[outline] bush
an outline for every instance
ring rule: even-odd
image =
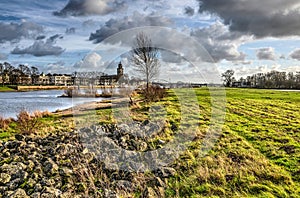
[[[17,129],[18,129],[20,133],[28,135],[28,134],[35,133],[41,126],[41,122],[40,118],[42,118],[44,114],[38,111],[34,112],[31,116],[27,111],[23,110],[17,115]]]
[[[7,129],[10,122],[10,120],[8,119],[6,119],[1,116],[0,117],[0,128],[4,130],[6,130]]]
[[[143,89],[142,94],[146,101],[150,102],[154,102],[158,101],[166,96],[166,94],[167,94],[165,89],[161,88],[158,86],[149,86],[148,89],[146,88]]]

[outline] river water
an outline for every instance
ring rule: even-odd
[[[62,90],[46,90],[42,91],[18,92],[0,92],[0,116],[7,118],[9,117],[16,118],[16,116],[21,110],[25,110],[30,112],[39,111],[46,111],[52,112],[60,109],[60,110],[72,107],[75,105],[93,101],[100,101],[104,99],[102,98],[63,98],[57,97],[62,95],[64,91]]]

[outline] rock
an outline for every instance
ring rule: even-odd
[[[13,157],[13,161],[16,162],[24,162],[24,158],[22,156],[16,155]]]
[[[74,197],[71,192],[65,192],[61,194],[60,197],[61,198],[69,198]]]
[[[176,172],[176,170],[170,167],[163,167],[159,169],[156,171],[156,174],[160,175],[158,176],[162,178],[167,178],[173,176],[175,176]]]
[[[37,184],[36,184],[34,188],[34,192],[41,192],[43,188],[41,184],[39,183]]]
[[[11,179],[13,180],[14,179],[18,179],[16,178],[20,179],[21,184],[22,183],[27,179],[28,175],[28,173],[22,170],[18,170],[16,173],[12,174]]]
[[[23,135],[17,134],[16,133],[15,138],[16,140],[20,141],[24,141],[25,139],[25,137]]]
[[[9,182],[10,182],[11,178],[11,176],[10,175],[5,173],[1,173],[0,176],[0,184],[5,184]]]
[[[71,177],[73,173],[73,170],[70,169],[66,167],[63,167],[59,169],[59,174],[64,177]]]
[[[34,172],[31,174],[31,178],[35,181],[38,181],[39,175],[38,173]]]
[[[141,141],[143,142],[139,142],[138,146],[138,150],[142,152],[147,150],[148,145],[146,144],[148,143]]]
[[[30,198],[40,198],[41,197],[39,192],[36,192],[32,194],[31,193]]]
[[[47,161],[45,161],[43,165],[44,165],[44,172],[49,175],[49,174],[52,175],[56,173],[58,173],[58,169],[59,169],[58,165],[50,158],[48,158]]]
[[[0,198],[2,194],[3,196],[7,191],[8,190],[7,186],[0,186]]]
[[[5,157],[10,157],[11,153],[10,155],[9,149],[4,149],[2,152],[2,156]]]
[[[52,178],[50,179],[46,177],[45,177],[41,179],[40,184],[45,187],[47,186],[50,187],[54,185],[55,183],[55,182]]]
[[[103,197],[108,198],[118,198],[119,197],[116,192],[106,189],[104,191]]]
[[[34,162],[32,160],[28,160],[26,163],[27,165],[27,169],[26,170],[30,172],[33,171],[33,170],[35,166]]]
[[[16,189],[23,183],[20,178],[16,178],[16,179],[11,181],[8,186],[9,190],[15,190]]]
[[[116,182],[116,185],[117,189],[120,189],[125,191],[128,192],[134,191],[134,187],[135,188],[131,182],[126,180],[120,180]]]
[[[29,198],[29,197],[23,189],[18,188],[18,189],[13,192],[13,193],[8,196],[8,198]]]
[[[45,187],[43,191],[42,190],[41,198],[48,198],[59,197],[62,192],[58,189],[51,187]]]

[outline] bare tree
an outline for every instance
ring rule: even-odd
[[[147,88],[147,92],[149,89],[149,84],[151,80],[159,75],[159,71],[160,65],[158,58],[158,49],[154,47],[153,47],[151,39],[143,32],[139,32],[136,36],[130,59],[130,61],[135,68],[137,72],[146,78]]]
[[[228,70],[222,74],[222,79],[223,77],[224,81],[226,87],[230,87],[233,81],[233,79],[234,71],[232,70]]]

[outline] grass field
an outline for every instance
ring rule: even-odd
[[[201,156],[204,144],[203,140],[211,123],[211,96],[207,88],[194,89],[197,104],[193,106],[193,99],[185,94],[184,90],[174,91],[170,90],[168,96],[156,104],[164,107],[168,123],[164,133],[152,140],[154,147],[158,139],[168,142],[176,135],[176,128],[180,127],[183,117],[189,117],[187,125],[198,124],[196,136],[185,151],[171,166],[177,171],[176,175],[163,181],[167,184],[165,191],[166,197],[300,197],[300,92],[286,92],[271,90],[243,89],[226,89],[226,113],[220,136],[207,155]],[[67,126],[71,127],[70,117],[61,121],[57,118],[44,118],[43,120],[46,131],[64,130]],[[148,119],[150,104],[141,103],[131,107],[131,117],[136,120]],[[102,109],[92,113],[98,121],[103,124],[115,122],[112,109]],[[182,99],[179,94],[185,95],[184,102],[191,111],[180,110]],[[0,139],[13,133],[13,125],[9,129],[0,133]],[[197,114],[192,110],[197,108]]]
[[[223,127],[222,134],[212,150],[204,157],[198,157],[202,144],[201,139],[194,141],[187,151],[175,164],[180,171],[176,177],[169,180],[169,187],[166,194],[170,197],[178,196],[181,197],[210,197],[214,196],[225,197],[300,197],[300,93],[294,92],[284,92],[268,90],[242,89],[229,89],[225,92],[227,96],[225,125]],[[209,92],[205,89],[199,89],[195,91],[198,98],[201,111],[200,114],[200,130],[207,127],[209,123],[209,111],[206,110],[210,108]]]

